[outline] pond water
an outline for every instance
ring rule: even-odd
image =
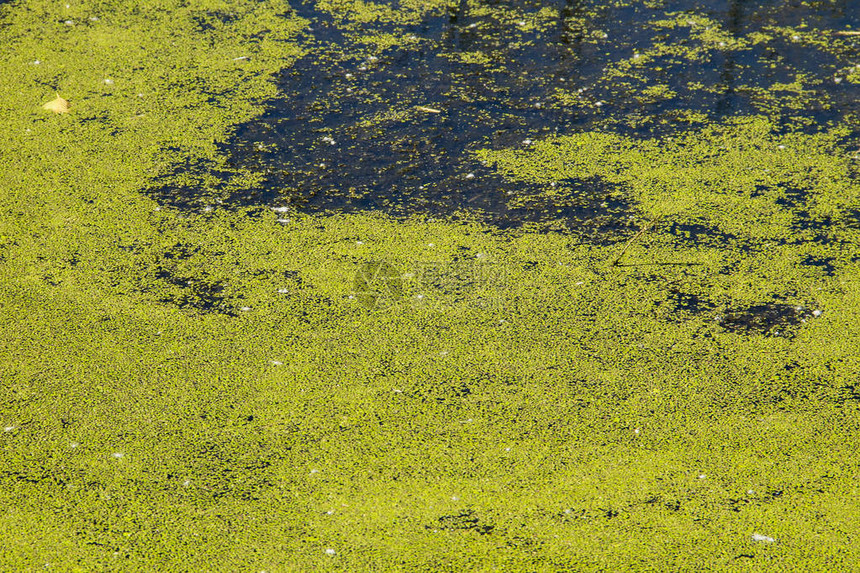
[[[0,351],[4,365],[0,396],[0,508],[6,508],[0,570],[241,570],[570,570],[698,570],[851,570],[860,561],[856,446],[860,420],[860,163],[858,0],[757,1],[367,0],[93,3],[0,0],[0,139]],[[59,95],[71,103],[67,114],[41,107]]]
[[[595,243],[622,239],[639,226],[631,223],[638,211],[622,190],[600,178],[565,179],[542,185],[510,180],[475,157],[475,150],[529,146],[544,137],[595,129],[646,138],[669,135],[730,116],[766,113],[787,127],[820,130],[858,112],[856,88],[842,79],[856,52],[839,37],[824,33],[858,26],[858,13],[849,2],[607,2],[546,1],[460,2],[440,9],[411,12],[394,2],[380,3],[393,11],[376,14],[339,11],[329,3],[295,3],[295,13],[311,22],[302,39],[308,54],[284,70],[277,81],[284,96],[266,103],[266,114],[240,127],[223,147],[233,167],[249,169],[264,176],[261,186],[234,195],[167,185],[153,190],[160,199],[174,205],[199,209],[217,198],[222,204],[287,206],[301,212],[379,210],[396,216],[465,217],[504,228],[526,225],[543,230],[563,230]]]

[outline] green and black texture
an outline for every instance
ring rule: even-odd
[[[854,570],[860,558],[860,461],[860,136],[860,10],[856,1],[644,1],[408,0],[0,2],[0,467],[0,571],[729,571]],[[67,114],[41,108],[58,94],[71,103]]]

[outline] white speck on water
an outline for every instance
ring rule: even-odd
[[[636,59],[640,58],[640,54],[637,53],[633,55],[633,58]]]
[[[138,92],[137,97],[142,98],[144,97],[144,94],[143,93],[139,93]]]
[[[726,43],[721,41],[718,45],[721,47],[725,47],[726,45]]]
[[[37,65],[41,64],[41,61],[39,60],[34,60],[32,63],[33,65]]]
[[[474,173],[469,173],[464,177],[467,179],[474,179],[475,177]]]
[[[755,494],[754,490],[750,490],[752,489],[748,490],[747,490],[746,494],[751,496]]]
[[[110,78],[107,78],[103,80],[106,85],[112,85],[114,84],[114,80]]]
[[[452,496],[451,499],[453,501],[459,501],[460,498],[457,496]]]
[[[290,292],[290,290],[286,288],[282,288],[277,290],[277,292],[280,294],[286,294]]]
[[[375,56],[371,56],[367,59],[371,62],[375,62],[378,61],[378,57]]]
[[[117,459],[124,457],[124,453],[118,452],[116,452],[112,454],[113,457]]]
[[[841,82],[843,78],[839,77],[835,77],[834,80],[834,82],[838,84],[841,83]]]
[[[801,306],[797,306],[793,308],[797,312],[801,312],[803,309],[803,307]]]
[[[415,296],[417,297],[415,298],[419,299],[423,299],[425,295],[419,294]]]
[[[510,452],[511,450],[511,448],[510,447],[506,447],[505,450],[506,452]]]
[[[63,23],[68,26],[73,26],[74,24],[75,23],[71,20],[67,20]]]
[[[346,91],[350,93],[354,90],[351,88],[347,88]]]
[[[248,56],[240,56],[232,59],[234,60],[232,61],[239,61],[248,59]]]
[[[310,472],[311,474],[315,474],[319,473],[319,470],[317,469],[311,469]]]
[[[335,555],[336,553],[336,551],[335,550],[331,548],[327,548],[324,552],[328,555]]]
[[[91,16],[90,15],[89,20],[95,22],[99,20],[99,18],[95,16]]]
[[[10,432],[16,429],[15,428],[14,426],[7,426],[5,427],[4,428],[4,432]]]
[[[428,243],[427,246],[429,247],[433,247],[436,245],[433,243]]]
[[[323,168],[327,167],[325,163],[320,163],[318,166],[318,167]]]
[[[607,33],[603,33],[601,37],[605,39],[608,38],[608,34]]]
[[[585,282],[583,281],[578,281],[574,284],[577,286],[580,286],[585,284]]]
[[[283,363],[282,361],[274,360],[270,362],[272,363],[271,364],[275,366],[279,366],[283,365]]]
[[[522,20],[520,21],[518,21],[517,24],[519,26],[525,26],[526,24],[526,22]]]
[[[79,445],[79,443],[75,442],[71,442],[69,445],[70,448],[74,449],[78,447]]]
[[[203,210],[205,212],[209,212],[213,211],[213,207],[209,206],[205,206]]]
[[[599,101],[595,103],[595,106],[600,107],[602,107],[603,103],[600,101]]]
[[[699,474],[698,477],[698,479],[706,479],[707,476],[704,474]]]
[[[329,510],[325,512],[327,513],[325,514],[329,515],[333,515],[335,513],[334,510]]]
[[[364,244],[363,241],[357,240],[356,243],[356,245],[360,245]]]
[[[358,69],[361,71],[366,71],[368,68],[365,66],[360,66]]]
[[[241,309],[239,310],[246,312],[251,310],[251,307],[244,306],[239,308]]]
[[[469,29],[473,29],[477,27],[478,25],[477,23],[473,23],[468,26]]]
[[[351,300],[355,298],[355,296],[351,294],[346,297]]]
[[[522,144],[527,146],[532,144],[534,142],[530,139],[526,139],[524,140],[523,140]]]
[[[288,212],[290,208],[286,206],[281,206],[277,207],[274,207],[270,209],[275,212],[280,213]]]
[[[764,535],[756,533],[755,532],[752,536],[752,540],[758,542],[762,542],[771,543],[775,541],[775,539],[771,537]]]
[[[793,35],[792,38],[792,40],[797,41],[801,39],[802,38],[798,35]]]
[[[345,78],[348,79],[352,79],[354,76],[355,75],[351,73],[347,73],[346,75],[345,73]]]
[[[325,143],[329,143],[331,145],[335,145],[336,143],[334,139],[332,137],[328,136],[324,136],[320,139]]]
[[[535,103],[534,106],[535,108],[540,109],[542,108],[542,103],[538,102],[539,103]]]
[[[640,431],[637,427],[635,430],[634,428],[634,433],[637,434],[641,433],[640,432]]]
[[[822,311],[817,309],[812,312],[812,314],[815,318],[816,317],[820,316],[822,313]]]
[[[280,218],[276,219],[276,222],[284,224],[287,223],[291,222],[291,219],[289,218]]]
[[[184,480],[182,485],[185,487],[189,487],[190,485],[190,480]]]
[[[485,255],[482,253],[477,253],[476,256],[476,258],[483,258]]]
[[[785,145],[778,145],[777,148],[781,150],[784,150],[786,148]]]

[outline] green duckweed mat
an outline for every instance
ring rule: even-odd
[[[566,204],[556,181],[601,181],[626,208],[610,242],[550,222],[504,231],[476,215],[399,217],[383,212],[274,211],[269,203],[219,204],[216,197],[258,188],[266,175],[231,161],[225,148],[237,126],[258,118],[278,91],[275,75],[315,49],[300,39],[310,24],[282,1],[33,2],[0,4],[0,436],[0,571],[856,571],[860,560],[860,256],[860,196],[856,110],[816,123],[800,113],[821,103],[815,77],[749,90],[754,107],[718,121],[688,110],[670,119],[687,127],[667,135],[632,135],[603,119],[521,145],[484,145],[473,157],[511,183],[542,190],[543,203]],[[668,13],[652,22],[657,31],[695,24],[707,29],[686,43],[657,46],[650,53],[695,63],[714,44],[736,51],[794,36],[846,63],[839,72],[840,89],[860,84],[855,37],[805,27],[734,36],[696,15]],[[390,32],[396,22],[416,22],[447,2],[330,0],[317,7],[349,20],[342,28],[374,52],[414,40]],[[602,82],[645,104],[673,98],[673,89],[643,82],[630,53],[602,71]],[[553,11],[474,5],[528,31],[551,25]],[[195,186],[215,207],[189,208],[157,200],[152,188]],[[603,32],[586,10],[576,17],[586,49],[598,51]],[[553,105],[596,107],[571,92],[557,91]],[[42,109],[58,95],[70,102],[68,114]],[[464,52],[467,62],[489,65],[479,52]],[[510,199],[520,208],[538,200],[532,195]]]

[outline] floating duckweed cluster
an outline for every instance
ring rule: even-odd
[[[860,426],[860,198],[856,112],[847,99],[857,81],[856,42],[831,2],[760,2],[733,16],[693,2],[451,2],[347,0],[293,3],[244,1],[55,3],[35,0],[0,4],[0,121],[0,533],[0,571],[360,570],[852,570],[859,559],[856,440]],[[433,71],[441,59],[455,78],[442,89],[380,88],[398,79],[397,56]],[[455,148],[429,144],[432,168],[403,152],[382,154],[384,137],[418,141],[419,136],[469,136]],[[375,182],[401,182],[410,174],[444,194],[416,193],[395,210]],[[374,170],[361,171],[348,162],[362,146],[380,156]],[[552,62],[528,79],[520,76],[538,55]],[[69,103],[67,114],[42,109],[57,96]],[[277,120],[278,106],[307,115]],[[762,60],[779,68],[761,83]],[[306,91],[300,75],[330,90]]]

